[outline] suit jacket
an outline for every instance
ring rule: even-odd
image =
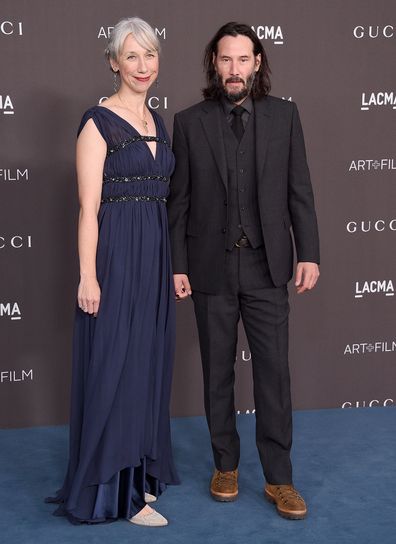
[[[176,167],[171,179],[168,212],[172,253],[173,272],[188,274],[193,290],[216,294],[224,281],[225,267],[225,248],[227,217],[227,165],[222,132],[221,118],[224,114],[220,102],[212,100],[205,100],[175,115],[173,139],[173,149],[176,159]],[[254,102],[254,107],[257,187],[261,225],[271,278],[276,286],[285,285],[293,276],[293,246],[290,230],[292,226],[298,261],[319,262],[319,241],[315,209],[302,129],[297,108],[295,103],[268,96]]]

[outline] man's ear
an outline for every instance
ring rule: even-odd
[[[259,52],[259,54],[255,56],[255,71],[257,72],[259,69],[261,65],[261,55]]]

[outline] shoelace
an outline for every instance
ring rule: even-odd
[[[301,496],[299,494],[293,487],[289,487],[283,488],[278,486],[277,489],[279,493],[279,497],[285,505],[290,500],[296,499],[299,500],[303,500]]]
[[[216,476],[216,483],[221,484],[225,483],[225,484],[233,482],[234,478],[233,476],[234,472],[225,472],[227,473],[218,472]]]

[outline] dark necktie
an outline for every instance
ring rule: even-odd
[[[238,105],[231,110],[232,115],[233,113],[233,118],[231,123],[231,127],[238,141],[239,142],[240,142],[243,136],[244,132],[244,128],[242,120],[242,115],[246,109],[241,106]]]

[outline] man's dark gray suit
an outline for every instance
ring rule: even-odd
[[[295,103],[268,96],[254,101],[241,142],[234,137],[222,102],[208,99],[175,115],[173,147],[176,158],[176,168],[171,181],[168,208],[174,274],[187,274],[191,284],[199,334],[204,377],[205,407],[216,467],[222,472],[236,469],[239,461],[239,439],[235,424],[234,393],[234,366],[236,354],[238,320],[242,318],[252,356],[256,418],[256,440],[266,480],[272,484],[287,484],[293,482],[290,455],[292,428],[288,355],[288,304],[287,283],[293,275],[293,245],[290,230],[292,226],[298,262],[319,263],[319,242],[314,202],[301,124]],[[248,239],[248,247],[238,247],[238,239],[243,236]]]

